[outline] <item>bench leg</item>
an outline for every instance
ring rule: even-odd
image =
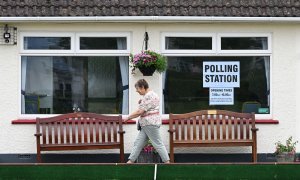
[[[256,145],[253,145],[252,148],[252,160],[253,162],[257,162],[257,149]]]
[[[124,149],[121,148],[120,151],[120,162],[122,163],[126,162],[124,160]]]
[[[172,147],[170,147],[170,162],[173,163],[174,163],[174,148]]]
[[[37,162],[40,163],[42,162],[41,158],[41,154],[40,151],[37,151]]]

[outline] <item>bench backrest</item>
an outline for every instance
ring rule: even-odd
[[[37,118],[36,126],[36,130],[37,134],[41,134],[41,140],[38,144],[71,144],[94,143],[120,143],[120,139],[117,132],[122,132],[122,119],[121,115],[117,116],[109,116],[91,113],[86,113],[80,112],[78,113],[74,113],[66,114],[48,118]]]
[[[255,129],[255,117],[254,113],[240,113],[222,110],[203,110],[184,114],[170,114],[169,129],[173,131],[173,137],[169,137],[173,140],[178,141],[204,141],[217,140],[221,141],[240,140],[248,140],[252,139],[252,130],[250,129]]]

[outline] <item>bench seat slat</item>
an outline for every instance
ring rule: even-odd
[[[212,140],[214,141],[206,140],[201,141],[197,140],[191,140],[189,141],[174,141],[174,144],[188,143],[193,144],[193,143],[198,144],[214,144],[219,145],[217,144],[232,143],[248,143],[248,142],[252,143],[254,141],[248,140]]]
[[[120,144],[118,143],[101,143],[95,144],[85,143],[83,143],[81,144],[73,145],[75,144],[64,145],[52,145],[54,144],[48,145],[41,145],[41,150],[46,151],[56,151],[67,150],[65,151],[72,150],[84,150],[107,149],[118,149],[120,148]]]

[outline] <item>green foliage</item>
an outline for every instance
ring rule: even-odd
[[[293,142],[292,137],[291,135],[286,141],[286,144],[283,144],[279,141],[275,143],[276,147],[275,155],[276,154],[280,154],[284,152],[290,153],[294,153],[293,154],[296,152],[296,143],[297,145],[298,141]]]

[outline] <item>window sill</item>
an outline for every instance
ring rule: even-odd
[[[36,120],[34,119],[15,119],[17,120],[12,120],[12,124],[35,124],[36,122]],[[268,119],[256,119],[256,124],[279,124],[279,121],[278,120]],[[135,124],[136,122],[134,120],[130,120],[125,124]],[[169,120],[167,119],[163,119],[162,122],[162,124],[168,124]]]

